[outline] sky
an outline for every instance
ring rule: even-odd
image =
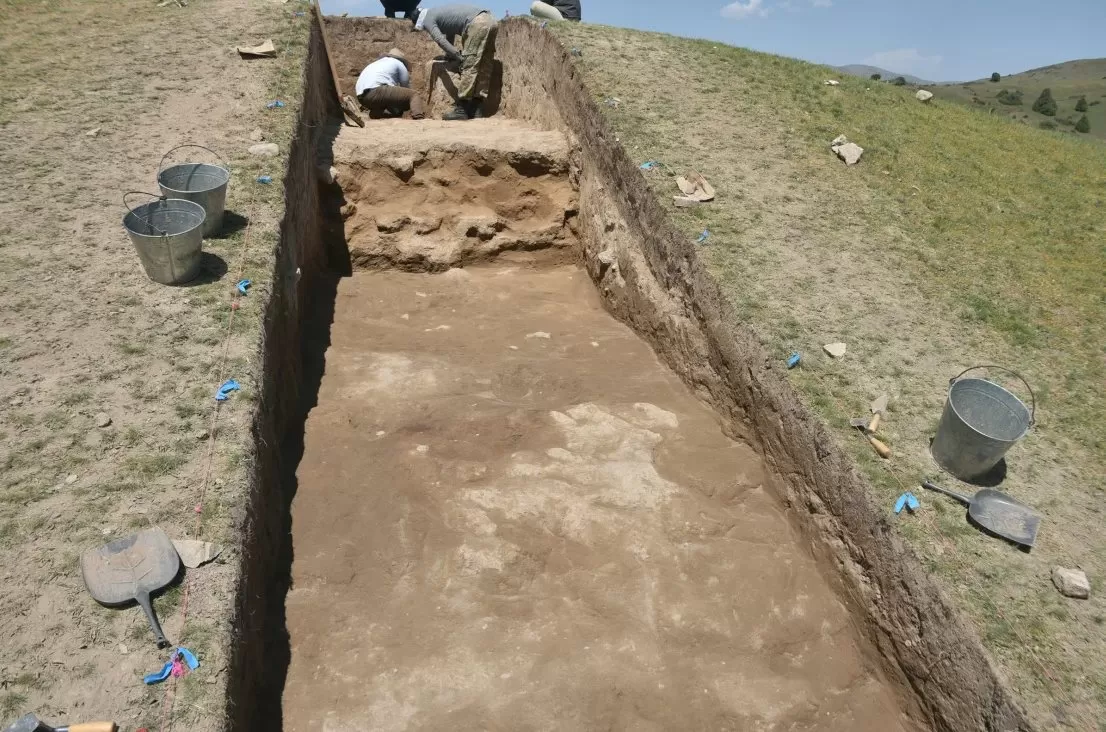
[[[582,0],[584,21],[713,40],[830,65],[868,64],[934,81],[964,81],[982,78],[996,71],[1005,75],[1069,60],[1106,57],[1106,0],[853,0],[667,0]],[[378,15],[383,12],[378,0],[321,0],[325,14]],[[481,4],[498,15],[527,13],[530,0],[485,0]],[[446,4],[447,0],[423,0],[424,7]]]

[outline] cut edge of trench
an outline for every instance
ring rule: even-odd
[[[849,457],[840,451],[750,330],[738,320],[689,240],[676,229],[603,117],[568,52],[551,33],[522,18],[502,22],[496,45],[503,72],[500,112],[543,129],[566,130],[577,144],[574,166],[580,189],[580,257],[610,313],[634,330],[698,397],[712,407],[729,435],[746,440],[762,453],[776,480],[778,496],[851,613],[876,663],[898,691],[905,713],[936,730],[1031,731],[1029,719],[992,664],[977,635],[937,586],[870,496],[872,491]],[[317,184],[317,150],[333,141],[340,118],[319,27],[314,20],[304,67],[304,92],[285,174],[285,203],[260,341],[261,387],[252,418],[253,451],[228,672],[225,725],[228,730],[281,729],[281,698],[289,657],[283,610],[291,568],[290,504],[302,445],[303,422],[319,383],[326,338],[312,338],[308,322],[329,323],[337,282],[349,263],[335,260],[334,234],[326,222],[341,219]],[[328,26],[346,21],[329,17]]]

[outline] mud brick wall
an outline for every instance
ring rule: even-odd
[[[869,497],[867,486],[847,456],[842,454],[787,381],[782,366],[770,359],[751,330],[741,325],[697,255],[690,240],[677,230],[602,116],[566,51],[552,34],[521,18],[501,23],[496,53],[503,66],[502,112],[545,128],[565,128],[579,141],[583,260],[613,313],[637,331],[684,381],[722,415],[731,433],[760,446],[776,475],[779,495],[810,542],[812,551],[832,568],[841,593],[874,648],[873,660],[901,687],[905,710],[937,730],[1030,730],[1030,724],[992,666],[974,632],[955,611]]]

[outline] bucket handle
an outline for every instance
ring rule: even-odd
[[[209,152],[217,158],[223,165],[229,175],[230,171],[230,165],[224,157],[210,148],[198,144],[187,143],[176,146],[163,155],[158,167],[157,174],[159,177],[163,169],[165,160],[175,151],[184,148],[197,148],[205,150]]]
[[[1021,381],[1031,396],[1031,415],[1028,427],[1032,427],[1035,423],[1035,413],[1036,401],[1035,394],[1025,379],[1019,373],[1001,366],[993,365],[980,365],[968,368],[953,378],[949,381],[950,387],[968,372],[980,369],[996,369],[1012,375]]]
[[[128,212],[133,214],[134,211],[127,202],[127,197],[131,195],[143,195],[163,201],[167,200],[167,196],[140,191],[128,191],[123,194],[123,203]],[[168,236],[167,232],[163,231],[151,223],[150,219],[142,219],[144,223],[152,229],[156,230],[163,238]]]

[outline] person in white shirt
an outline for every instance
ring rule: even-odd
[[[410,88],[409,62],[400,50],[393,48],[380,58],[367,66],[358,77],[355,88],[355,92],[362,107],[369,111],[371,117],[394,116],[402,116],[405,111],[410,110],[412,119],[422,119],[425,115],[424,104],[418,93]]]

